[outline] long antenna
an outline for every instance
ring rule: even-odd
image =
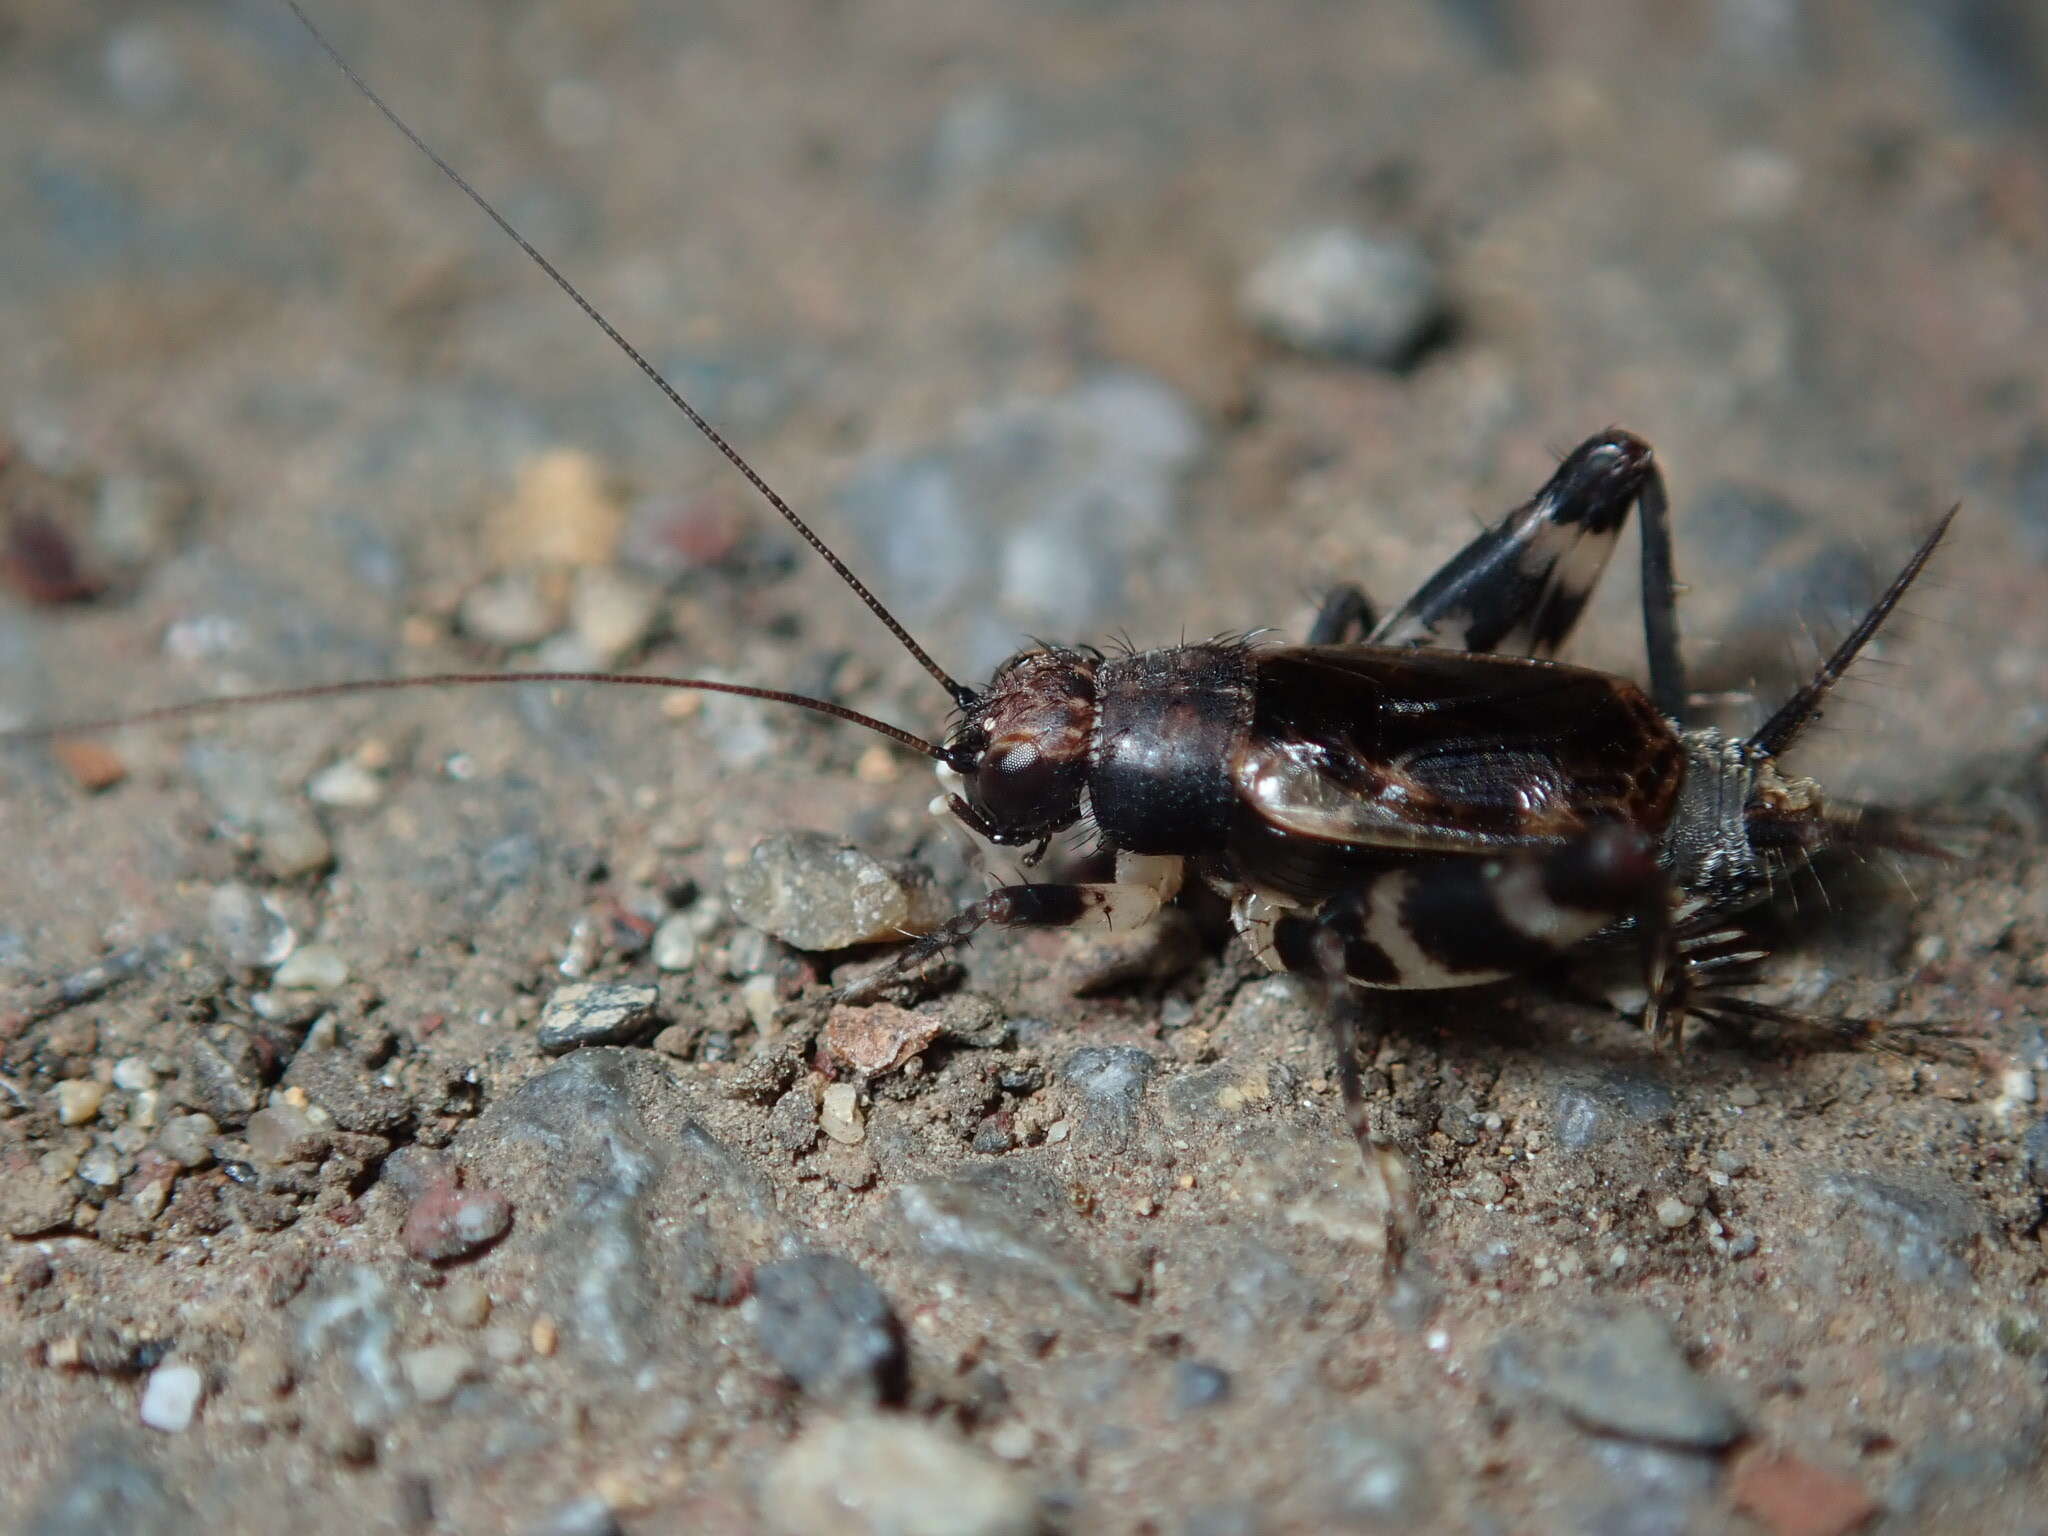
[[[1928,563],[1960,509],[1959,503],[1943,516],[1897,576],[1853,630],[1837,647],[1813,678],[1788,699],[1750,739],[1751,745],[1774,757],[1785,750],[1804,729],[1819,717],[1826,696],[1870,641]]]
[[[935,760],[947,761],[945,750],[926,739],[849,708],[828,701],[789,692],[710,680],[604,672],[450,672],[403,678],[368,679],[294,687],[183,703],[124,714],[58,724],[0,729],[0,742],[40,741],[218,713],[237,708],[406,689],[501,684],[589,684],[643,687],[721,693],[797,706],[866,728]]]
[[[296,0],[284,1],[317,45],[364,98],[480,210],[585,314],[826,562],[928,673],[945,688],[957,706],[968,708],[978,699],[976,692],[953,679],[909,633],[903,625],[758,472],[560,270],[508,221],[504,215],[388,105],[316,26]]]

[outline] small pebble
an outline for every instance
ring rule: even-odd
[[[362,809],[376,806],[385,794],[385,780],[353,758],[343,758],[316,772],[307,782],[306,790],[308,797],[319,804],[340,809]]]
[[[865,1127],[859,1104],[859,1092],[855,1085],[848,1083],[833,1083],[824,1088],[819,1117],[820,1127],[832,1141],[847,1145],[860,1144],[865,1138]]]
[[[118,1184],[122,1178],[121,1160],[116,1150],[110,1146],[99,1146],[91,1150],[80,1159],[76,1175],[82,1180],[100,1189],[110,1188]]]
[[[165,1157],[187,1169],[206,1167],[213,1160],[212,1145],[219,1132],[218,1125],[210,1116],[200,1113],[170,1117],[156,1137],[156,1145]]]
[[[440,1344],[405,1352],[399,1356],[399,1366],[414,1394],[420,1401],[431,1404],[445,1402],[465,1380],[474,1375],[477,1365],[469,1351],[460,1345]]]
[[[951,915],[950,905],[920,870],[884,862],[823,833],[803,832],[765,838],[728,877],[725,895],[736,918],[803,951],[832,951],[864,943],[887,941],[926,932]]]
[[[93,1079],[87,1078],[60,1083],[55,1091],[60,1122],[67,1127],[87,1123],[96,1117],[106,1094],[106,1087]]]
[[[334,990],[346,982],[349,974],[347,964],[339,952],[328,945],[307,945],[289,956],[273,975],[275,986],[283,989],[324,991]]]
[[[625,513],[607,487],[600,463],[588,453],[563,447],[537,455],[521,466],[513,498],[490,516],[489,535],[493,555],[502,565],[607,566],[613,562],[626,524]]]
[[[479,1283],[468,1281],[458,1281],[445,1287],[440,1297],[440,1312],[455,1326],[467,1329],[481,1328],[488,1321],[492,1307],[491,1295],[486,1287]]]
[[[1040,1527],[1038,1503],[1017,1473],[940,1428],[910,1418],[865,1417],[817,1422],[798,1435],[774,1462],[763,1482],[762,1505],[768,1529],[786,1536],[1024,1536]]]
[[[651,955],[656,968],[665,972],[682,972],[693,968],[698,950],[698,938],[690,912],[679,912],[669,916],[657,927],[651,942]]]
[[[643,644],[660,613],[662,593],[657,586],[616,566],[588,566],[576,572],[569,598],[569,620],[576,637],[590,657],[600,666],[612,666]]]
[[[203,1379],[199,1370],[188,1364],[165,1362],[151,1372],[144,1389],[139,1410],[140,1419],[145,1426],[168,1433],[181,1433],[191,1425],[203,1394]]]
[[[216,887],[209,897],[208,926],[217,949],[231,965],[251,969],[274,967],[283,964],[297,944],[297,935],[284,915],[271,901],[243,883],[232,882]]]
[[[1656,1218],[1663,1227],[1674,1230],[1683,1227],[1691,1221],[1695,1213],[1693,1206],[1675,1197],[1667,1196],[1659,1201],[1655,1209]]]
[[[443,1178],[426,1183],[413,1198],[402,1231],[402,1240],[410,1256],[428,1262],[443,1263],[468,1256],[499,1238],[510,1225],[513,1209],[510,1200],[490,1190],[461,1188],[453,1178]]]
[[[1027,1424],[1013,1420],[998,1427],[989,1437],[989,1450],[1004,1461],[1020,1462],[1028,1459],[1035,1446],[1035,1435]]]
[[[1442,314],[1443,300],[1434,266],[1420,246],[1405,237],[1374,237],[1347,226],[1331,226],[1290,236],[1246,278],[1241,295],[1243,307],[1255,325],[1278,341],[1304,352],[1382,367],[1397,367],[1407,362]]]
[[[131,1055],[117,1060],[111,1074],[113,1086],[132,1093],[150,1090],[157,1086],[158,1076],[143,1058]]]
[[[458,622],[463,633],[490,644],[509,648],[535,645],[557,630],[562,612],[552,587],[538,571],[520,569],[496,576],[468,590],[458,608]]]
[[[1497,1206],[1505,1200],[1508,1192],[1506,1182],[1500,1175],[1488,1172],[1474,1178],[1468,1188],[1469,1197],[1477,1203],[1487,1206]]]
[[[558,1055],[587,1046],[631,1043],[650,1032],[659,995],[655,986],[617,983],[580,983],[557,989],[544,1007],[536,1034],[537,1045],[547,1054]]]

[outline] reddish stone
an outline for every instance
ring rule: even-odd
[[[1734,1471],[1731,1492],[1736,1507],[1754,1518],[1775,1536],[1848,1536],[1871,1520],[1881,1508],[1860,1483],[1847,1476],[1784,1452],[1759,1452],[1743,1458]]]

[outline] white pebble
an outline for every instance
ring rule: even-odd
[[[325,991],[340,987],[348,978],[348,965],[338,951],[329,946],[314,944],[297,950],[274,972],[273,981],[281,989]]]
[[[865,1129],[858,1102],[858,1089],[852,1083],[834,1083],[824,1088],[820,1110],[820,1127],[833,1141],[850,1145],[861,1143],[865,1136]]]
[[[475,1373],[474,1358],[467,1349],[455,1344],[439,1344],[407,1352],[400,1357],[399,1364],[416,1397],[426,1404],[445,1402],[462,1383]]]
[[[1685,1202],[1673,1196],[1668,1196],[1659,1201],[1655,1209],[1656,1218],[1663,1227],[1674,1230],[1684,1226],[1691,1221],[1695,1213],[1694,1208]]]
[[[158,1366],[150,1375],[143,1391],[139,1412],[141,1422],[146,1426],[168,1433],[181,1433],[192,1423],[203,1394],[203,1377],[197,1368],[186,1364],[166,1363]]]
[[[665,972],[679,972],[689,970],[695,963],[698,945],[698,937],[690,912],[670,914],[657,928],[651,942],[652,959],[657,968]]]
[[[156,1088],[158,1081],[157,1074],[142,1057],[132,1055],[119,1059],[114,1066],[111,1074],[113,1085],[127,1092],[139,1092]]]
[[[385,790],[384,780],[352,758],[343,758],[316,772],[307,783],[307,795],[317,803],[335,808],[360,809],[375,806],[383,797]]]

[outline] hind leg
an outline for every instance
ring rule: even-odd
[[[1369,636],[1374,643],[1545,657],[1555,654],[1567,640],[1611,555],[1632,505],[1643,503],[1646,525],[1657,524],[1644,546],[1660,549],[1657,605],[1662,611],[1669,599],[1669,541],[1661,479],[1648,445],[1627,432],[1613,430],[1590,438],[1573,451],[1531,500],[1470,542]]]

